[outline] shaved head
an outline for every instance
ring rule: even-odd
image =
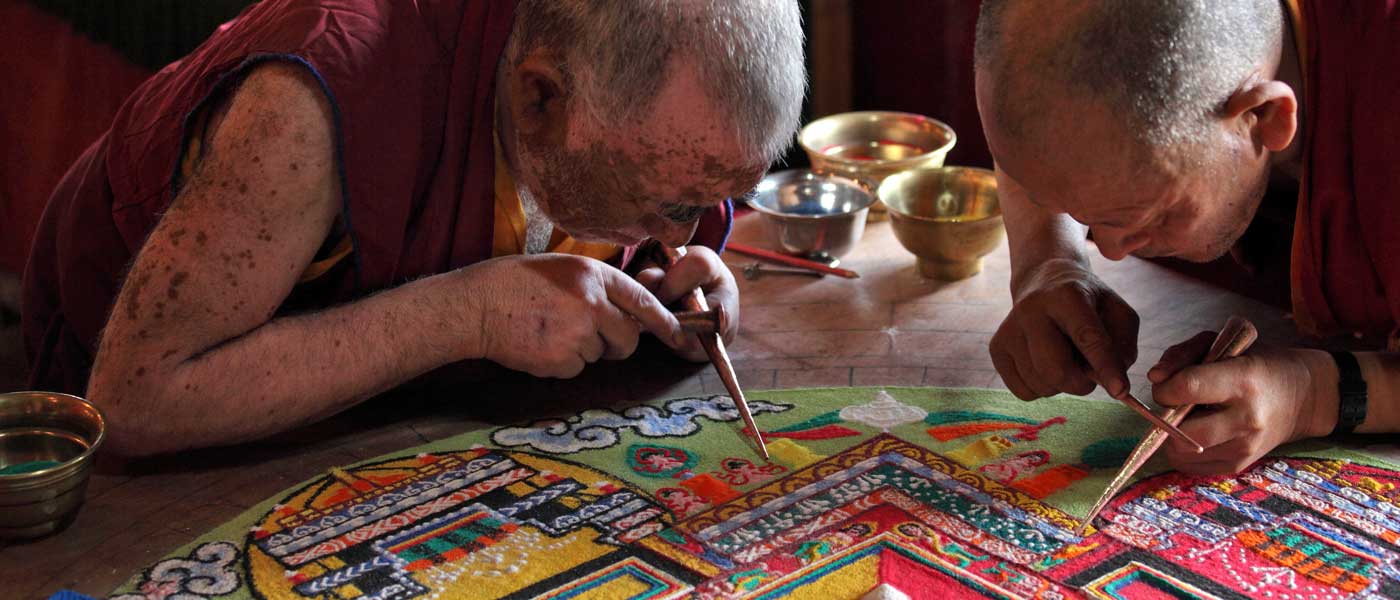
[[[984,0],[977,28],[976,67],[998,84],[996,105],[1002,124],[1013,132],[1038,134],[1036,121],[1044,120],[1046,107],[1057,106],[1057,101],[1091,101],[1121,119],[1121,125],[1144,143],[1157,147],[1197,141],[1231,94],[1242,87],[1262,63],[1279,51],[1283,19],[1279,0]]]
[[[1280,0],[983,0],[977,28],[976,71],[977,101],[988,143],[1002,177],[1015,181],[1039,210],[1066,215],[1089,227],[1100,252],[1109,257],[1167,255],[1207,261],[1225,253],[1248,225],[1268,183],[1273,153],[1286,149],[1297,133],[1295,85],[1278,80],[1286,55],[1296,56]]]

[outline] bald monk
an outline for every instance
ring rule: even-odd
[[[693,2],[264,0],[224,26],[192,54],[162,70],[133,93],[107,133],[76,163],[50,200],[26,274],[23,317],[35,388],[85,392],[110,418],[109,448],[123,454],[147,454],[250,440],[330,415],[440,367],[486,361],[542,377],[572,377],[592,361],[628,357],[646,331],[691,360],[705,356],[664,306],[697,286],[734,315],[739,307],[734,279],[716,256],[729,230],[729,198],[751,189],[793,136],[805,85],[798,7],[790,0]],[[690,251],[669,273],[634,260],[635,246],[649,236]]]
[[[1131,307],[1091,271],[1086,255],[1086,229],[1102,255],[1115,261],[1131,254],[1208,261],[1229,253],[1256,215],[1270,210],[1293,215],[1291,286],[1295,319],[1306,334],[1362,333],[1382,350],[1400,318],[1400,38],[1400,7],[1384,1],[1172,0],[986,0],[982,6],[977,35],[977,100],[995,162],[1011,250],[1013,307],[991,342],[990,352],[998,372],[1015,395],[1026,400],[1063,392],[1086,394],[1099,385],[1116,398],[1129,391],[1125,369],[1135,361],[1139,318]],[[1208,331],[1168,350],[1148,373],[1156,402],[1166,406],[1207,405],[1217,410],[1194,412],[1180,428],[1208,448],[1198,456],[1173,440],[1165,451],[1175,468],[1192,473],[1238,472],[1282,442],[1345,432],[1388,432],[1400,429],[1400,361],[1382,351],[1339,355],[1303,348],[1255,348],[1244,358],[1197,367],[1214,335]],[[1296,189],[1276,206],[1261,203],[1271,182]]]

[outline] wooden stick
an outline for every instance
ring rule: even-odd
[[[1135,475],[1166,439],[1165,430],[1153,428],[1135,448],[1091,510],[1076,530],[1076,535],[1082,536],[1090,523],[1106,506],[1109,501],[1130,482]],[[1240,356],[1257,340],[1258,332],[1254,325],[1242,317],[1232,316],[1227,321],[1213,343],[1202,364],[1206,364]],[[1194,406],[1190,404],[1166,410],[1161,418],[1178,426]]]
[[[827,273],[853,279],[861,277],[857,272],[847,269],[832,267],[825,264],[738,243],[731,242],[726,245],[727,250],[753,257],[759,258],[786,265],[818,272]]]

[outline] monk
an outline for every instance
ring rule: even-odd
[[[1295,321],[1308,334],[1359,333],[1378,351],[1334,354],[1314,349],[1256,347],[1243,358],[1198,366],[1214,335],[1208,331],[1166,351],[1148,374],[1156,402],[1165,406],[1202,405],[1180,428],[1208,448],[1196,455],[1173,439],[1165,453],[1177,470],[1201,474],[1238,472],[1281,443],[1333,433],[1400,431],[1400,359],[1383,351],[1400,315],[1400,146],[1400,9],[1391,1],[1170,0],[1127,2],[1112,0],[986,0],[982,5],[976,39],[976,96],[995,163],[1011,251],[1013,308],[993,338],[989,353],[1009,389],[1023,400],[1102,388],[1117,398],[1129,391],[1125,370],[1136,358],[1138,318],[1133,309],[1091,271],[1086,256],[1086,232],[1102,255],[1115,261],[1131,254],[1208,261],[1229,253],[1258,214],[1290,214],[1293,231],[1289,271]],[[1264,196],[1269,187],[1295,192]]]
[[[731,198],[750,190],[793,137],[805,85],[799,12],[792,0],[693,2],[264,0],[225,25],[192,54],[157,73],[131,96],[107,133],[74,165],[49,202],[26,273],[23,321],[35,388],[85,392],[110,418],[109,449],[136,456],[249,440],[322,418],[435,370],[487,362],[542,377],[572,377],[593,361],[628,357],[645,331],[692,360],[705,356],[665,306],[696,287],[737,316],[735,281],[717,257],[729,230]],[[645,237],[689,250],[669,272],[632,258]]]

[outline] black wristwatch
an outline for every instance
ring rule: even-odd
[[[1330,352],[1337,366],[1339,378],[1338,383],[1339,400],[1337,424],[1331,433],[1332,436],[1349,434],[1365,420],[1367,414],[1368,388],[1355,356],[1348,352]]]

